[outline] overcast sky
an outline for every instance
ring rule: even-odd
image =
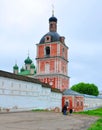
[[[48,20],[50,16],[51,18],[52,12],[52,4],[54,4],[54,13],[58,20],[58,27],[57,31],[61,36],[65,36],[66,40],[65,39],[66,44],[69,48],[69,52],[68,74],[70,77],[70,86],[71,86],[80,82],[93,83],[98,86],[99,90],[102,90],[102,33],[102,0],[0,0],[0,70],[8,71],[13,73],[13,66],[17,60],[17,63],[20,68],[24,65],[24,61],[27,57],[29,52],[30,57],[36,65],[35,57],[36,59],[36,43],[40,43],[39,42],[42,36],[48,32],[49,27]]]

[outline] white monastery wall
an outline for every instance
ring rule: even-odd
[[[54,92],[49,88],[43,87],[41,84],[29,82],[15,79],[13,79],[5,77],[0,77],[0,107],[1,111],[8,109],[8,110],[13,111],[23,110],[40,109],[53,109],[57,107],[61,110],[62,100],[62,93]]]
[[[89,96],[85,96],[84,99],[84,110],[88,110],[97,108],[102,107],[102,97],[91,96],[87,95]]]

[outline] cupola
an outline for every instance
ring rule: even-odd
[[[32,62],[32,61],[28,55],[27,60],[26,58],[24,62],[26,63],[24,64],[31,64]]]
[[[13,67],[13,69],[18,70],[19,68],[16,63]]]
[[[30,67],[31,69],[35,69],[35,65],[32,63]]]
[[[20,70],[21,72],[25,71],[24,67],[22,65],[22,68]]]
[[[18,74],[19,68],[17,64],[16,63],[13,67],[13,72],[14,74]]]

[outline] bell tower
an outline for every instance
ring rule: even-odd
[[[41,80],[42,82],[50,84],[52,88],[56,88],[61,90],[62,91],[69,88],[69,84],[68,69],[68,48],[65,43],[65,37],[61,36],[57,33],[57,18],[53,16],[55,15],[53,13],[52,17],[49,18],[49,32],[43,36],[38,44],[36,44],[37,46],[37,54],[36,58],[37,66],[37,74],[35,76],[36,78]]]

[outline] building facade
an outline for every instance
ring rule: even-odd
[[[61,36],[57,33],[57,18],[52,15],[53,16],[49,18],[49,32],[42,37],[40,41],[37,45],[37,55],[36,59],[37,65],[37,74],[34,76],[42,82],[47,83],[53,88],[56,88],[61,90],[62,91],[69,88],[69,84],[68,69],[68,48],[65,43],[65,37]]]
[[[65,103],[66,105],[66,101],[68,105],[68,111],[71,109],[73,109],[74,112],[83,111],[84,109],[84,96],[81,94],[71,90],[72,89],[68,89],[63,92],[62,101],[62,109]]]

